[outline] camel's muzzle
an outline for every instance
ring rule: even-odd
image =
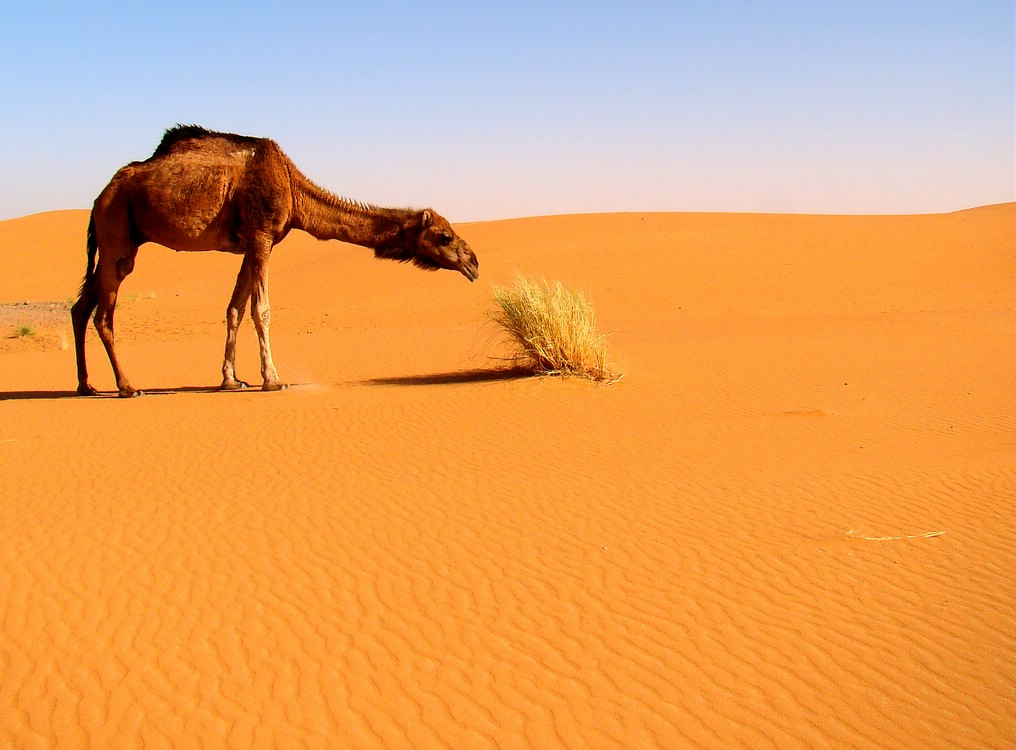
[[[460,252],[458,270],[472,282],[479,278],[478,261],[475,254],[468,248]]]

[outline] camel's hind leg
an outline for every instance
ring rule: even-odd
[[[109,263],[109,254],[100,257],[96,273],[97,285],[97,303],[94,320],[97,333],[105,348],[114,373],[120,397],[143,396],[143,392],[134,389],[129,383],[116,355],[114,343],[114,329],[113,324],[116,301],[119,287],[123,280],[133,270],[137,247],[127,247],[125,253],[115,256],[115,263]]]
[[[220,387],[225,390],[237,390],[247,388],[248,384],[236,378],[235,369],[236,345],[237,332],[244,315],[244,310],[251,295],[251,286],[250,263],[246,255],[241,266],[227,311],[226,316],[227,332],[222,372],[223,380]]]
[[[95,395],[96,391],[88,382],[85,352],[85,337],[89,319],[97,306],[98,296],[97,279],[93,276],[89,276],[84,282],[79,298],[72,307],[71,314],[77,364],[77,373],[78,381],[77,392],[81,395]]]

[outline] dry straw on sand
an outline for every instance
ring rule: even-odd
[[[937,537],[945,534],[945,531],[933,531],[916,534],[912,534],[891,536],[874,536],[861,534],[863,527],[856,529],[849,529],[846,533],[846,537],[869,541],[895,541]]]
[[[509,287],[493,286],[493,297],[498,307],[489,317],[504,330],[513,349],[510,359],[514,365],[537,374],[581,376],[598,382],[614,382],[622,377],[606,367],[606,337],[597,331],[592,306],[582,293],[565,289],[560,282],[535,281],[519,276]]]

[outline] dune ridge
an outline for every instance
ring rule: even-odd
[[[143,247],[117,313],[117,339],[132,381],[151,393],[138,401],[74,398],[74,353],[46,340],[3,339],[0,370],[0,747],[713,748],[1006,748],[1016,743],[1016,597],[1011,580],[1016,564],[1016,361],[1013,357],[1016,203],[941,215],[870,217],[691,214],[620,214],[533,218],[459,226],[482,262],[480,284],[373,260],[364,250],[292,235],[272,260],[273,347],[281,375],[296,385],[284,394],[217,393],[225,309],[238,264],[236,257]],[[492,376],[501,348],[483,313],[491,304],[485,287],[518,274],[555,279],[589,294],[624,382],[608,387]],[[0,221],[0,302],[63,301],[74,294],[84,267],[84,211]],[[238,349],[239,375],[257,377],[256,342],[245,320]],[[92,333],[88,353],[96,387],[115,390],[104,353]]]

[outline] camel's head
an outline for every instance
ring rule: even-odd
[[[457,235],[447,220],[432,210],[428,209],[418,213],[418,224],[416,218],[374,249],[377,258],[385,258],[403,262],[413,262],[416,266],[429,270],[447,269],[459,271],[471,281],[475,281],[479,275],[477,258],[466,242]]]
[[[477,258],[466,242],[458,236],[446,219],[430,209],[421,212],[422,230],[419,236],[414,262],[420,267],[434,269],[442,268],[459,271],[471,281],[475,281],[479,275]]]

